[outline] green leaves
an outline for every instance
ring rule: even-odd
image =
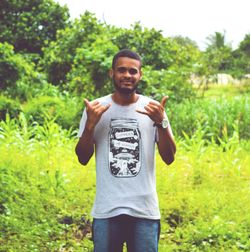
[[[92,251],[90,212],[95,193],[95,166],[93,158],[85,169],[78,163],[74,151],[76,142],[75,133],[63,129],[52,120],[46,120],[43,125],[29,124],[25,116],[21,115],[18,120],[7,117],[6,122],[0,121],[0,240],[1,249],[5,251],[58,251],[62,249],[72,251]],[[204,140],[203,123],[192,136],[187,136],[181,140],[177,138],[177,154],[175,162],[168,169],[157,154],[157,188],[161,209],[161,237],[158,251],[236,251],[249,250],[249,234],[248,230],[250,226],[249,183],[249,143],[237,140],[237,131],[236,136],[225,138],[223,144],[219,145],[214,142],[208,142]]]
[[[0,17],[1,21],[0,26],[0,43],[5,41],[11,44],[15,47],[15,51],[30,53],[37,53],[41,54],[41,49],[45,44],[46,41],[50,41],[55,39],[57,30],[65,28],[69,16],[67,7],[63,7],[51,0],[28,0],[24,1],[8,0],[2,0],[0,4]]]

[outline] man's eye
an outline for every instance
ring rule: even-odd
[[[116,69],[119,71],[117,72],[122,73],[124,73],[128,70],[124,67],[120,67]]]
[[[138,70],[133,68],[131,68],[130,70],[129,68],[129,73],[132,75],[134,75],[138,73]]]
[[[130,68],[122,67],[118,67],[117,70],[119,73],[126,73],[128,71],[130,75],[134,75],[138,73],[138,70],[135,68]]]

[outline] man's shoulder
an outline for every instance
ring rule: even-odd
[[[111,99],[111,94],[104,96],[94,99],[93,102],[97,101],[101,103],[109,103]]]
[[[157,101],[152,98],[144,95],[142,95],[140,93],[139,97],[140,95],[140,99],[139,100],[144,103],[146,102],[147,103],[151,101],[155,101],[155,102]]]

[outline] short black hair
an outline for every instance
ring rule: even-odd
[[[118,58],[122,57],[126,57],[134,59],[139,61],[140,63],[140,67],[142,63],[141,58],[137,53],[129,49],[123,49],[121,50],[117,53],[114,55],[112,63],[112,69],[114,69],[116,63],[118,59]]]

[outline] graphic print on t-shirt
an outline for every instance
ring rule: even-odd
[[[118,118],[114,119],[111,119],[110,127],[109,142],[109,167],[111,174],[117,177],[133,177],[137,175],[140,171],[141,165],[141,136],[138,125],[138,121],[136,119],[124,118]]]

